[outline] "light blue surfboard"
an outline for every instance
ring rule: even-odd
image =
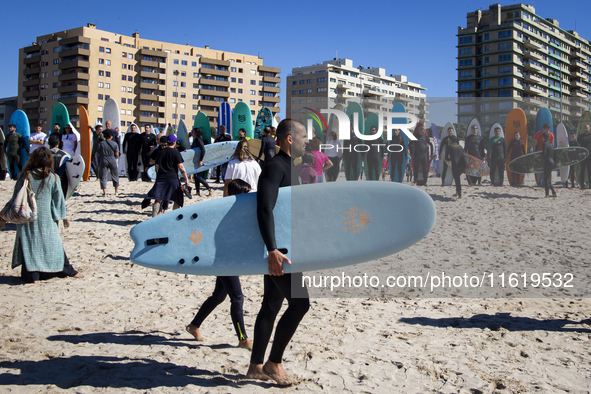
[[[21,153],[21,164],[23,168],[27,161],[29,156],[30,142],[29,143],[30,135],[30,124],[26,113],[21,110],[16,110],[11,116],[9,123],[12,123],[16,125],[16,132],[20,134],[23,138],[24,144],[26,145],[26,149],[21,148],[20,155]],[[18,169],[16,169],[17,173],[18,176]]]
[[[407,163],[408,161],[408,156],[407,152],[404,152],[402,164],[402,179],[399,179],[398,174],[398,168],[395,162],[394,164],[390,153],[389,164],[389,168],[390,176],[392,181],[401,183],[405,176]],[[406,113],[405,106],[401,103],[395,103],[393,107],[391,112],[396,113]],[[406,123],[409,121],[405,118],[393,118],[393,123]],[[408,152],[409,142],[409,138],[405,133],[401,132],[405,142],[406,149]]]
[[[383,182],[332,182],[281,188],[274,210],[276,240],[278,248],[291,260],[292,264],[283,263],[284,272],[302,272],[346,266],[373,260],[391,255],[409,247],[423,239],[433,228],[436,218],[434,201],[422,190],[406,185]],[[201,202],[157,216],[133,227],[130,234],[135,245],[130,257],[133,263],[154,269],[194,275],[268,275],[268,255],[259,230],[256,212],[256,192]],[[310,226],[310,223],[322,223],[322,226]]]

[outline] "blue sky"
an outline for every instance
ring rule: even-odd
[[[3,5],[2,50],[4,57],[0,65],[0,97],[17,95],[18,49],[31,44],[37,36],[95,23],[98,29],[129,35],[137,31],[145,38],[210,48],[263,56],[265,65],[282,68],[282,119],[285,111],[285,80],[292,67],[304,66],[331,59],[336,56],[353,59],[355,66],[385,68],[388,74],[404,74],[412,81],[427,87],[428,97],[455,97],[456,83],[456,36],[458,26],[466,27],[466,12],[488,8],[494,1],[455,0],[449,1],[419,1],[407,2],[374,0],[365,2],[342,1],[336,2],[308,1],[289,2],[275,1],[186,1],[170,2],[156,1],[134,2],[119,1],[81,2],[66,1],[53,3],[35,0],[26,2],[10,1]],[[533,4],[538,15],[557,19],[564,30],[576,29],[583,38],[591,39],[591,1],[559,1],[537,0],[526,4]],[[517,3],[512,0],[499,3],[506,5]],[[49,4],[62,4],[50,8]]]

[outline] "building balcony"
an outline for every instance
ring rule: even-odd
[[[281,90],[280,87],[273,87],[263,86],[262,89],[263,92],[276,93],[280,93]]]
[[[40,102],[37,100],[35,101],[23,104],[22,107],[22,108],[26,110],[31,109],[38,109],[40,106]]]
[[[72,84],[74,85],[70,85],[60,86],[58,88],[58,93],[62,94],[69,93],[81,92],[88,93],[89,91],[89,87],[88,85],[76,84]]]
[[[532,82],[539,83],[543,82],[542,81],[542,79],[533,74],[528,74],[527,76],[526,74],[525,80]]]
[[[535,64],[530,62],[526,62],[524,66],[525,66],[526,69],[530,70],[534,70],[540,72],[542,72],[542,68],[539,66]]]
[[[406,103],[414,101],[414,99],[405,95],[397,94],[395,99],[396,99],[397,103],[398,102]]]
[[[90,66],[90,62],[87,60],[78,59],[76,60],[64,61],[59,63],[58,68],[58,69],[63,70],[63,69],[80,68],[87,68],[87,70]]]
[[[66,81],[75,80],[79,79],[84,80],[89,80],[89,73],[77,72],[71,72],[67,73],[64,73],[59,75],[57,80],[61,82]]]
[[[147,78],[154,79],[158,79],[162,76],[164,76],[164,75],[157,72],[153,72],[141,70],[139,74],[140,78]]]
[[[158,96],[154,94],[148,94],[140,93],[139,96],[139,100],[154,101],[155,103],[158,99]]]
[[[152,83],[144,82],[140,82],[139,86],[141,90],[142,89],[153,90],[158,90],[160,86],[158,83]]]
[[[40,56],[31,56],[33,57],[25,58],[23,62],[23,63],[27,65],[34,64],[38,64],[40,61]]]
[[[273,114],[279,113],[281,109],[280,107],[274,106],[276,107],[271,107],[269,108]]]
[[[212,96],[217,97],[229,98],[230,96],[230,92],[224,91],[210,90],[206,90],[207,94]],[[203,90],[202,92],[204,92]]]
[[[23,81],[23,87],[25,87],[38,86],[40,83],[40,79],[36,78],[34,79],[32,79]]]
[[[524,56],[526,57],[535,59],[540,61],[543,60],[542,56],[536,52],[528,50],[524,51]]]
[[[41,73],[40,72],[40,68],[38,67],[32,67],[23,70],[23,74],[26,76],[37,74]]]
[[[139,63],[139,67],[141,70],[141,67],[148,67],[156,69],[163,68],[165,68],[166,64],[166,63],[154,61],[144,60],[140,57]]]
[[[59,102],[61,102],[65,105],[75,105],[73,104],[80,105],[88,105],[89,103],[89,98],[87,97],[65,97],[67,98],[63,98],[59,99]]]
[[[23,48],[25,54],[29,54],[34,52],[38,52],[42,49],[41,48],[39,45],[35,44],[34,45],[26,47]]]
[[[79,48],[71,48],[73,49],[69,49],[61,51],[58,54],[59,57],[62,58],[74,56],[90,56],[90,51],[89,49]]]
[[[589,97],[585,94],[579,91],[575,91],[573,94],[573,96],[581,98],[587,98]]]
[[[262,101],[275,103],[279,103],[281,101],[280,97],[269,97],[263,96],[262,99]]]
[[[538,111],[537,109],[528,109],[524,110],[525,114],[528,115],[532,116],[536,116]]]
[[[537,87],[536,87],[532,85],[529,85],[525,87],[525,91],[529,93],[533,93],[534,94],[539,95],[543,94],[543,91]]]
[[[139,108],[140,112],[158,112],[159,107],[154,105],[140,105]]]
[[[577,80],[573,81],[575,82],[572,82],[573,85],[580,88],[585,88],[585,89],[587,88],[587,84],[584,83]]]
[[[62,39],[59,41],[62,46],[78,44],[79,43],[86,44],[90,44],[91,41],[90,38],[82,36],[74,36],[76,37],[71,37]]]
[[[281,78],[279,77],[275,77],[263,76],[263,82],[274,83],[279,83],[281,82]]]
[[[265,72],[278,74],[281,73],[281,69],[279,68],[264,66],[260,65],[259,67],[258,65],[258,71],[261,72]]]
[[[222,102],[220,102],[213,100],[208,100],[200,99],[198,103],[201,106],[219,107],[221,103]]]
[[[344,83],[338,83],[336,87],[337,90],[340,90],[345,91],[351,88],[352,87],[348,86]]]
[[[204,75],[219,76],[226,77],[230,77],[230,71],[217,70],[212,68],[208,68],[200,67],[199,72],[200,74]]]
[[[526,47],[541,50],[543,50],[543,48],[542,44],[536,41],[529,39],[524,39],[523,43]]]
[[[576,100],[571,100],[572,104],[575,104],[573,105],[580,108],[587,109],[588,107],[588,105],[582,101]]]
[[[585,64],[582,62],[574,58],[571,58],[571,66],[578,68],[586,68]]]
[[[575,71],[575,72],[570,75],[577,77],[578,78],[584,79],[588,79],[588,76],[580,71]]]
[[[526,103],[539,106],[545,106],[546,104],[541,100],[537,98],[533,97],[529,97],[525,99],[525,101]]]
[[[586,60],[587,56],[586,56],[579,50],[574,50],[571,54],[571,56],[577,59],[582,60]]]
[[[363,96],[370,96],[381,97],[385,96],[385,93],[381,92],[379,92],[376,90],[372,88],[364,88],[363,91]]]
[[[156,117],[139,116],[139,122],[144,123],[152,124],[158,122],[158,118]],[[160,123],[165,123],[164,121]]]
[[[200,78],[199,79],[199,83],[203,85],[215,86],[220,87],[230,87],[230,82],[228,81],[220,81],[203,77],[202,77]]]
[[[23,98],[27,99],[40,97],[39,96],[41,91],[37,90],[31,90],[29,91],[24,91],[23,94]]]
[[[230,67],[231,63],[230,61],[217,59],[201,57],[200,62],[202,64],[214,65],[215,66]]]
[[[202,110],[203,113],[209,118],[217,118],[218,114],[216,111],[208,110]]]

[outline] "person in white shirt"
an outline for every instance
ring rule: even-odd
[[[256,193],[257,189],[258,179],[261,173],[261,169],[260,166],[250,152],[249,145],[247,140],[240,140],[232,157],[227,166],[225,177],[223,197],[228,196],[228,184],[234,179],[240,179],[251,185],[251,191]]]
[[[38,123],[38,124],[35,125],[35,132],[30,135],[30,140],[29,138],[30,145],[29,154],[30,154],[36,149],[42,146],[47,146],[47,136],[42,130],[42,125]]]
[[[65,125],[63,131],[64,129],[63,133],[61,137],[62,144],[62,150],[66,151],[71,157],[73,157],[77,148],[78,144],[78,137],[74,134],[70,125]]]

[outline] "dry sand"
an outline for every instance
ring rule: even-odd
[[[92,180],[81,185],[80,193],[67,202],[71,228],[61,230],[65,248],[75,268],[85,275],[84,279],[54,279],[35,285],[20,282],[20,271],[10,269],[15,226],[7,225],[0,233],[0,245],[4,264],[0,267],[0,391],[5,392],[293,392],[436,392],[440,393],[583,392],[591,391],[591,326],[581,322],[590,317],[591,303],[585,298],[526,298],[525,294],[513,293],[523,298],[494,298],[494,293],[481,292],[479,298],[420,298],[409,292],[407,297],[315,298],[285,354],[285,368],[303,378],[299,386],[283,389],[271,384],[244,379],[250,353],[238,347],[229,315],[229,301],[222,304],[201,326],[205,342],[195,342],[183,329],[213,289],[215,279],[156,271],[131,264],[128,258],[133,245],[128,232],[136,224],[149,218],[147,209],[141,212],[139,203],[151,184],[122,182],[119,196],[100,197],[99,185]],[[557,199],[543,199],[543,188],[466,188],[463,200],[452,199],[455,188],[431,186],[423,189],[433,196],[438,212],[437,224],[426,239],[399,254],[354,267],[359,273],[412,267],[435,270],[445,261],[460,270],[470,266],[483,270],[510,268],[514,271],[559,260],[583,271],[591,255],[591,192],[561,189]],[[245,323],[250,337],[262,296],[262,277],[243,277]],[[0,201],[7,202],[15,182],[0,182]],[[218,184],[213,198],[222,197]],[[192,204],[207,198],[194,198]]]

